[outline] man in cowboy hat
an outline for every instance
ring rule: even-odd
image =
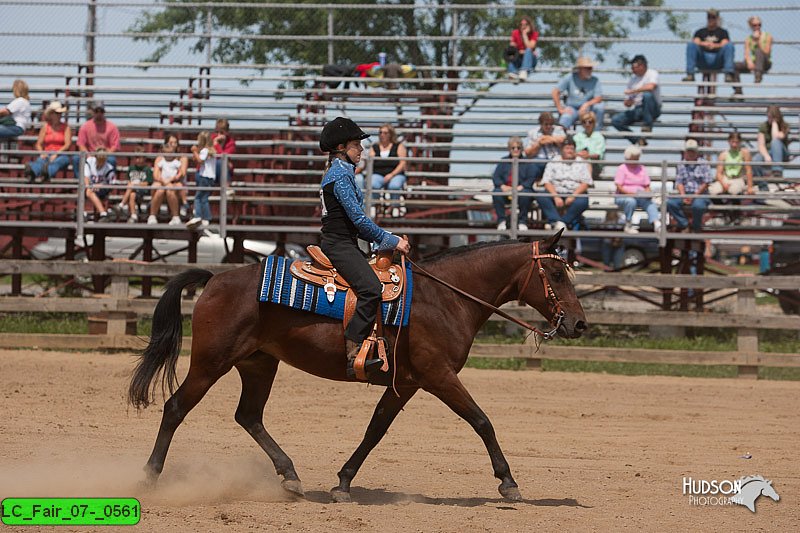
[[[598,78],[592,74],[595,63],[587,57],[578,57],[573,72],[563,77],[552,91],[552,97],[559,114],[559,124],[566,129],[570,129],[577,119],[586,112],[593,111],[597,119],[597,128],[601,130],[603,126],[604,110],[602,86]],[[561,101],[565,95],[566,102]]]

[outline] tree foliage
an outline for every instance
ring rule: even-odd
[[[555,10],[537,9],[536,2],[530,0],[514,2],[495,2],[490,9],[430,9],[457,3],[478,5],[489,4],[484,0],[458,0],[454,2],[439,0],[349,0],[347,4],[364,4],[365,8],[334,9],[334,34],[340,36],[451,36],[494,37],[500,40],[460,41],[423,39],[382,41],[367,39],[336,42],[334,46],[336,63],[362,63],[376,60],[378,52],[387,51],[390,60],[421,65],[499,65],[511,32],[522,15],[530,15],[543,37],[579,37],[580,12],[568,6],[660,7],[665,0],[559,0],[565,9]],[[212,33],[237,35],[213,40],[212,60],[225,63],[284,63],[323,64],[328,62],[328,42],[290,38],[299,35],[328,35],[328,10],[312,7],[304,9],[271,7],[265,9],[220,6],[235,0],[217,1],[207,7],[181,6],[186,0],[167,0],[159,9],[144,12],[129,30],[135,32],[160,33],[158,37],[137,37],[158,45],[147,61],[159,61],[184,38],[174,35],[181,33],[205,33],[210,9]],[[583,18],[582,31],[593,55],[602,60],[614,44],[593,41],[598,37],[626,38],[633,28],[646,29],[660,16],[664,16],[668,27],[675,33],[681,35],[679,28],[685,18],[668,12],[591,10]],[[570,65],[579,53],[580,44],[575,42],[541,41],[539,61],[556,66]],[[206,51],[207,39],[194,36],[189,44],[191,51],[198,53]],[[320,0],[295,0],[295,3],[315,4]],[[268,35],[285,36],[285,39],[264,39]],[[365,9],[377,5],[386,7],[379,9]],[[414,5],[414,9],[393,7]]]

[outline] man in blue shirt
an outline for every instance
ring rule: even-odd
[[[603,129],[604,109],[602,86],[598,78],[592,75],[595,64],[588,57],[579,57],[577,61],[573,72],[563,77],[552,91],[553,100],[560,116],[559,123],[565,129],[571,128],[577,119],[588,111],[593,111],[597,119],[597,130]],[[566,96],[566,103],[561,99]]]

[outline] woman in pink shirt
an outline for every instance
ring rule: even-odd
[[[35,148],[40,152],[40,156],[26,166],[25,172],[31,183],[36,181],[43,182],[48,181],[54,177],[59,171],[68,167],[70,163],[70,156],[61,153],[70,150],[72,143],[72,131],[68,124],[62,121],[62,116],[66,109],[59,101],[52,101],[45,111],[43,117],[44,123],[41,127]]]
[[[616,205],[623,209],[625,216],[624,232],[629,233],[638,233],[638,229],[631,223],[634,210],[638,207],[647,211],[649,221],[653,224],[655,233],[660,230],[659,212],[657,207],[649,196],[638,196],[643,192],[650,192],[650,178],[644,166],[638,163],[642,151],[638,145],[632,145],[625,149],[624,155],[626,162],[618,167],[615,178],[617,196],[615,200]]]

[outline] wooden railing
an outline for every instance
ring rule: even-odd
[[[473,356],[525,358],[529,368],[539,368],[542,359],[682,364],[736,365],[740,376],[755,377],[759,366],[800,367],[800,353],[768,353],[759,351],[758,330],[800,330],[800,316],[760,314],[755,303],[755,291],[770,289],[795,290],[800,286],[800,276],[707,276],[578,272],[574,284],[579,288],[602,286],[654,289],[664,291],[679,289],[715,289],[733,291],[736,302],[734,313],[661,311],[587,310],[588,324],[733,328],[737,329],[737,349],[733,351],[692,351],[585,347],[542,344],[538,350],[530,338],[525,344],[474,344],[471,351]],[[170,277],[190,267],[185,265],[126,262],[28,261],[0,260],[0,276],[11,274],[33,274],[53,276],[110,276],[106,293],[85,297],[0,296],[0,312],[66,312],[102,315],[107,325],[104,335],[4,334],[0,336],[0,347],[30,347],[64,349],[142,349],[147,340],[127,332],[132,318],[151,314],[157,300],[131,297],[129,279],[143,276]],[[503,309],[523,319],[534,322],[544,320],[531,308],[508,304]],[[240,265],[192,265],[219,273]],[[188,297],[182,301],[182,313],[192,314],[195,300]]]

